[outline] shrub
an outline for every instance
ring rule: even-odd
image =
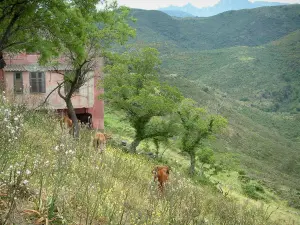
[[[261,195],[256,192],[259,192],[264,193],[264,191],[263,187],[255,183],[245,183],[247,184],[243,184],[242,187],[244,194],[245,194],[249,197],[256,200],[263,199],[265,198]]]

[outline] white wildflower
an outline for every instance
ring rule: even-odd
[[[27,169],[26,169],[25,173],[28,175],[31,174],[31,171]]]
[[[28,180],[24,180],[23,183],[24,185],[28,184],[29,181]]]
[[[15,172],[19,175],[21,174],[21,171],[19,171]]]

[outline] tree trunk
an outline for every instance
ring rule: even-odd
[[[75,111],[73,105],[71,101],[71,99],[67,99],[66,102],[66,106],[67,104],[68,111],[71,117],[71,119],[73,123],[73,135],[77,140],[79,137],[79,126]]]
[[[157,139],[155,138],[154,137],[154,142],[156,149],[156,157],[158,160],[159,152],[159,143]]]
[[[131,144],[130,150],[132,153],[136,153],[136,149],[139,144],[140,144],[141,140],[137,138],[135,138],[133,142]]]
[[[190,160],[190,166],[189,171],[190,175],[194,175],[195,171],[195,161],[196,163],[195,157],[195,153],[191,152],[190,154],[190,158],[191,162]]]

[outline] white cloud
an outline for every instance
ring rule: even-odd
[[[178,6],[182,6],[187,4],[190,3],[195,6],[199,8],[212,6],[218,3],[221,0],[117,0],[119,4],[119,5],[123,5],[127,6],[131,8],[150,9],[156,9],[169,6],[171,5]],[[256,1],[265,1],[273,2],[294,3],[300,3],[300,0],[249,0],[253,2]]]

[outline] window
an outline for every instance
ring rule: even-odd
[[[23,92],[23,84],[22,73],[20,72],[15,72],[14,75],[14,92],[17,94],[22,94]]]
[[[42,72],[31,72],[30,75],[30,87],[31,85],[30,92],[33,93],[44,93],[46,92],[45,83],[45,74]]]

